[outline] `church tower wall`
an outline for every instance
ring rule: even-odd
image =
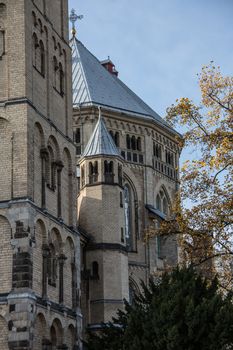
[[[0,313],[0,323],[3,319],[8,328],[5,345],[0,349],[21,350],[32,350],[52,346],[68,349],[72,349],[80,343],[81,315],[79,305],[79,295],[80,273],[79,264],[80,252],[79,237],[76,227],[76,206],[75,149],[72,139],[71,60],[68,39],[68,0],[47,1],[43,0],[0,0],[0,156],[1,165],[0,174],[0,217],[1,229],[0,248],[2,255],[0,293],[1,302]]]

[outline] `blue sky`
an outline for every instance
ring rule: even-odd
[[[224,74],[232,75],[233,65],[233,0],[86,0],[70,0],[70,9],[74,8],[78,14],[84,15],[83,21],[77,21],[77,36],[90,51],[100,60],[110,57],[115,64],[116,68],[119,72],[119,78],[125,83],[158,113],[163,117],[167,107],[174,103],[176,99],[183,96],[191,98],[198,104],[199,94],[196,74],[201,71],[201,67],[214,59],[215,64],[220,66]]]

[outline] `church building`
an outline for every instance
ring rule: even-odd
[[[101,62],[79,41],[74,28],[70,40],[68,20],[68,0],[0,0],[0,237],[0,350],[77,350],[82,348],[85,329],[99,330],[102,322],[109,321],[119,308],[123,308],[124,299],[131,301],[140,289],[140,281],[147,283],[151,275],[156,276],[166,269],[177,264],[178,251],[175,237],[145,239],[148,231],[158,227],[169,214],[174,196],[179,186],[179,149],[176,138],[177,134],[167,123],[120,80],[114,64],[110,59]],[[77,18],[73,10],[71,17],[73,24]]]
[[[167,123],[120,80],[114,64],[110,59],[100,61],[76,38],[76,32],[73,28],[73,37],[70,43],[72,50],[73,117],[74,140],[76,147],[78,190],[77,208],[78,212],[78,228],[81,239],[81,306],[83,317],[83,326],[95,330],[101,329],[101,322],[110,321],[117,309],[122,308],[124,299],[131,301],[140,288],[140,281],[147,283],[151,275],[157,276],[166,269],[177,264],[178,256],[176,237],[156,237],[146,241],[147,231],[156,229],[169,213],[179,182],[179,156],[180,152],[177,142],[177,133]]]

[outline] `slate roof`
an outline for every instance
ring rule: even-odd
[[[159,115],[144,102],[120,80],[117,76],[113,75],[106,70],[98,59],[74,36],[69,43],[72,49],[72,73],[73,95],[73,105],[99,105],[130,113],[143,118],[156,120],[160,124],[170,129],[170,131],[175,132]]]
[[[112,138],[107,129],[103,120],[100,115],[94,130],[90,138],[89,142],[88,142],[82,155],[82,159],[84,157],[100,155],[120,156],[119,152]]]

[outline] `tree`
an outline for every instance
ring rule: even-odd
[[[134,304],[130,305],[126,302],[126,310],[118,312],[118,317],[114,319],[112,323],[108,323],[100,334],[89,334],[89,350],[97,350],[101,349],[110,350],[190,350],[202,349],[203,350],[218,350],[233,349],[233,308],[231,296],[230,294],[223,296],[218,290],[218,283],[216,278],[210,283],[191,268],[187,269],[176,269],[172,273],[163,275],[160,280],[156,282],[150,281],[149,287],[143,286],[143,292],[135,298]]]
[[[167,115],[166,120],[174,127],[182,127],[183,137],[179,139],[180,147],[187,147],[192,150],[196,158],[185,162],[181,170],[181,183],[180,190],[173,208],[173,215],[164,222],[156,233],[160,235],[178,234],[181,248],[183,261],[198,266],[209,276],[214,273],[218,273],[220,279],[225,288],[232,288],[233,226],[233,77],[222,77],[219,67],[214,67],[213,62],[208,66],[204,66],[200,75],[198,75],[201,94],[201,103],[198,107],[189,98],[182,98],[176,101],[176,104],[167,109]]]

